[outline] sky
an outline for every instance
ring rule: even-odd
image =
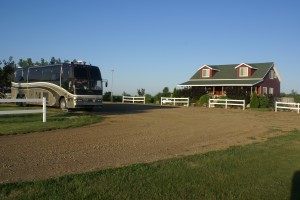
[[[282,79],[281,91],[289,93],[292,89],[300,93],[300,11],[300,1],[296,0],[197,0],[83,0],[0,0],[0,59],[8,59],[11,55],[17,63],[20,59],[32,58],[33,61],[38,61],[42,58],[49,61],[53,56],[62,60],[81,60],[100,67],[103,78],[108,80],[109,85],[103,92],[112,90],[114,95],[120,95],[124,92],[131,95],[136,95],[138,89],[144,88],[147,94],[155,95],[167,86],[171,92],[179,84],[189,80],[192,75],[203,65],[234,64],[264,62],[274,62]]]

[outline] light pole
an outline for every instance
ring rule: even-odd
[[[113,102],[113,77],[114,69],[112,69],[111,72],[112,72],[112,76],[111,89],[111,102]]]

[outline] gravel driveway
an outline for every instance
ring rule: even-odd
[[[215,150],[222,149],[235,145],[241,145],[263,141],[269,137],[280,134],[285,134],[294,129],[300,129],[300,117],[297,113],[287,112],[265,112],[235,109],[221,109],[195,108],[123,104],[108,104],[98,113],[105,118],[103,122],[83,127],[57,130],[45,132],[20,135],[0,136],[0,183],[45,179],[75,173],[124,166],[134,163],[142,163]]]

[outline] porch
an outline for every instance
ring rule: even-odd
[[[260,86],[205,86],[204,89],[207,93],[214,97],[225,96],[226,96],[227,92],[230,91],[242,91],[243,93],[252,95],[254,92],[259,95],[263,94],[262,93],[262,90]]]

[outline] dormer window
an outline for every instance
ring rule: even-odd
[[[239,77],[248,77],[248,67],[240,67],[239,70]]]
[[[202,77],[205,78],[209,78],[210,76],[210,71],[212,70],[208,69],[202,69]]]

